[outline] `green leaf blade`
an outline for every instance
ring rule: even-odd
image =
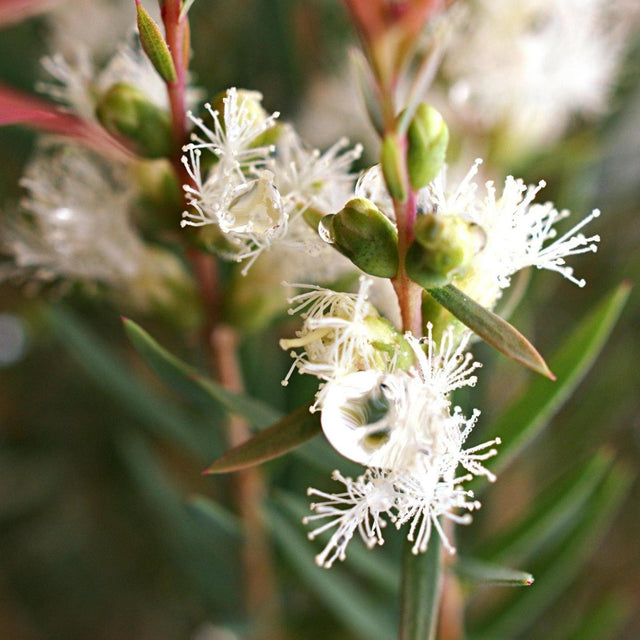
[[[210,474],[217,474],[235,471],[259,464],[279,457],[303,444],[318,435],[321,431],[320,419],[318,413],[311,413],[308,405],[297,409],[274,424],[260,432],[245,442],[230,450],[208,467],[203,473]]]
[[[523,633],[558,597],[570,584],[605,533],[619,507],[627,494],[633,479],[631,471],[625,465],[618,465],[611,470],[589,502],[564,534],[557,537],[534,569],[538,582],[544,585],[544,589],[525,590],[519,597],[509,601],[498,611],[486,611],[483,619],[470,635],[473,640],[517,637]]]
[[[174,356],[161,346],[143,329],[132,320],[123,317],[123,323],[127,336],[138,353],[151,370],[170,387],[199,404],[210,405],[223,409],[229,413],[239,415],[258,428],[261,429],[276,422],[281,416],[279,412],[265,404],[248,396],[228,391],[218,384],[199,375],[197,371]]]
[[[555,384],[543,379],[535,379],[522,395],[494,421],[489,429],[482,434],[488,440],[499,436],[504,444],[491,469],[498,474],[510,464],[513,460],[541,431],[570,396],[591,367],[613,329],[629,296],[630,286],[624,283],[601,301],[580,323],[565,343],[550,360],[553,369],[558,376]]]
[[[428,293],[459,320],[486,342],[508,357],[551,380],[556,379],[542,357],[529,341],[514,327],[502,318],[479,304],[451,284],[444,287],[433,287],[428,289]]]
[[[434,640],[437,629],[438,614],[442,585],[440,552],[441,544],[439,536],[434,532],[431,536],[427,549],[424,553],[416,555],[412,553],[413,542],[404,540],[402,572],[400,624],[399,640]]]
[[[455,566],[455,570],[458,575],[475,582],[487,583],[492,585],[514,587],[529,586],[533,584],[534,578],[531,573],[516,570],[495,564],[485,562],[476,558],[463,557],[459,557],[458,561]]]

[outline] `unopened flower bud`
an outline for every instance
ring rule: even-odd
[[[171,151],[171,126],[169,114],[164,110],[151,102],[147,98],[141,91],[134,87],[125,83],[117,83],[110,88],[100,99],[96,108],[96,115],[103,126],[110,132],[118,136],[123,136],[135,143],[140,154],[148,158],[167,157]]]
[[[348,202],[340,212],[326,216],[322,220],[318,229],[322,238],[331,244],[363,271],[371,275],[388,278],[395,277],[398,267],[397,232],[393,223],[368,200],[361,198],[355,198]]]
[[[421,103],[417,108],[408,130],[408,169],[410,182],[413,189],[418,190],[424,187],[435,178],[444,164],[449,138],[448,127],[439,112],[425,103]]]
[[[406,171],[403,147],[402,142],[396,134],[390,133],[385,136],[382,143],[380,161],[383,173],[388,190],[393,199],[402,202],[406,202],[408,195],[408,187],[406,179]]]
[[[439,216],[435,214],[424,214],[418,218],[414,227],[415,238],[408,250],[406,261],[407,272],[412,279],[426,289],[447,284],[454,276],[463,275],[477,250],[478,240],[475,226],[456,216]]]

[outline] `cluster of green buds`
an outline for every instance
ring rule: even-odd
[[[413,239],[408,249],[405,267],[409,277],[425,289],[448,284],[455,277],[463,276],[481,245],[482,232],[478,227],[457,216],[426,212],[419,214],[413,229]],[[372,202],[364,198],[351,199],[339,213],[324,216],[318,227],[321,236],[367,274],[387,278],[395,278],[399,267],[398,233],[393,221]],[[416,107],[407,129],[405,155],[396,132],[385,137],[381,152],[381,164],[386,184],[392,198],[397,201],[406,201],[410,189],[416,192],[428,186],[443,168],[449,139],[448,129],[441,115],[431,106],[421,103]],[[398,118],[399,123],[407,115],[404,111]]]

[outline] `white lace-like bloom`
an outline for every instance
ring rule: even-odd
[[[368,547],[383,543],[382,531],[388,519],[398,528],[408,524],[408,539],[414,542],[412,552],[424,552],[427,548],[432,529],[436,529],[446,548],[455,552],[437,518],[444,517],[460,524],[468,524],[471,519],[470,512],[481,506],[462,485],[474,476],[485,476],[492,482],[496,478],[482,463],[496,454],[498,439],[464,450],[464,444],[480,413],[476,410],[468,420],[457,406],[451,413],[448,400],[413,371],[381,374],[370,371],[357,372],[331,382],[332,392],[325,395],[322,410],[323,430],[331,433],[330,441],[343,455],[369,466],[365,474],[354,481],[335,472],[334,479],[345,485],[346,491],[335,495],[311,489],[308,494],[323,497],[325,501],[311,505],[314,515],[306,518],[304,522],[326,521],[308,535],[313,538],[330,529],[336,528],[324,549],[315,559],[320,566],[330,567],[336,559],[344,560],[347,546],[357,530]],[[359,397],[350,396],[356,384],[361,385]],[[459,465],[469,472],[462,476],[455,475]]]
[[[297,338],[281,340],[279,345],[284,349],[303,348],[301,352],[291,352],[294,362],[283,383],[285,385],[296,367],[300,373],[313,375],[326,381],[341,377],[356,371],[383,371],[390,367],[393,355],[374,346],[373,342],[380,337],[378,328],[386,328],[384,321],[373,306],[368,302],[368,293],[373,281],[362,277],[358,294],[336,292],[313,285],[295,285],[308,290],[292,298],[288,301],[294,305],[288,313],[293,314],[300,312],[304,322],[302,330],[297,333]]]
[[[559,238],[554,225],[570,215],[567,210],[558,211],[551,203],[540,204],[533,201],[545,182],[541,182],[536,186],[526,186],[521,180],[508,176],[499,197],[492,181],[485,183],[486,195],[481,198],[474,180],[480,161],[478,160],[454,190],[446,185],[446,167],[433,182],[418,194],[418,209],[444,215],[455,215],[479,226],[484,233],[484,246],[476,255],[467,274],[455,283],[473,298],[491,309],[501,295],[501,290],[509,286],[511,276],[523,268],[534,266],[540,269],[556,271],[579,286],[584,286],[585,281],[574,276],[572,267],[566,265],[566,257],[596,251],[599,235],[585,236],[580,230],[600,214],[597,209]]]
[[[144,245],[128,220],[127,211],[132,195],[121,172],[82,147],[51,145],[43,148],[27,168],[22,184],[29,193],[21,202],[25,213],[11,224],[5,243],[5,249],[12,254],[19,268],[32,270],[39,279],[49,281],[59,278],[115,284],[131,278],[136,272],[144,253]]]
[[[615,0],[474,0],[463,7],[457,18],[443,63],[443,72],[450,84],[449,97],[454,109],[467,120],[486,128],[499,126],[507,130],[520,146],[546,144],[562,135],[574,114],[597,115],[604,111],[622,62],[629,31],[629,19],[620,10],[621,1]]]
[[[184,187],[192,209],[183,214],[182,226],[217,225],[228,244],[220,253],[238,261],[248,260],[245,272],[261,252],[275,244],[288,248],[294,248],[314,257],[324,251],[322,243],[301,218],[308,206],[330,213],[342,206],[350,194],[352,179],[348,166],[360,155],[360,148],[344,151],[346,141],[340,141],[323,154],[316,150],[307,149],[290,126],[284,125],[277,130],[277,145],[261,144],[260,137],[274,127],[278,114],[267,115],[260,105],[262,97],[259,93],[243,91],[231,88],[223,99],[224,111],[222,115],[210,105],[206,106],[213,121],[213,129],[191,115],[198,131],[192,143],[185,148],[184,164],[193,184]],[[207,171],[203,167],[203,152],[214,155],[213,165]]]
[[[79,44],[73,57],[68,59],[59,53],[43,58],[42,65],[55,82],[40,82],[37,86],[38,90],[46,93],[85,120],[96,121],[96,108],[98,99],[115,84],[124,83],[133,86],[142,92],[150,102],[162,108],[169,108],[166,86],[146,56],[138,47],[131,45],[120,45],[116,52],[103,69],[98,69],[93,61],[93,53],[87,48]],[[198,100],[199,91],[192,89],[189,93],[189,101]]]

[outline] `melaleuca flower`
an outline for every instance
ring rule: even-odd
[[[417,199],[418,215],[433,214],[436,219],[451,216],[471,225],[471,236],[462,238],[460,242],[468,242],[470,237],[474,240],[474,255],[461,273],[455,273],[451,282],[485,307],[492,308],[510,283],[511,276],[524,268],[533,266],[557,272],[580,287],[584,286],[585,281],[574,276],[573,268],[565,263],[568,256],[597,251],[598,235],[587,236],[581,232],[583,227],[601,214],[595,210],[571,229],[559,237],[555,225],[571,214],[566,210],[559,211],[550,203],[539,204],[534,201],[545,182],[541,182],[536,186],[526,186],[522,180],[508,176],[499,195],[492,181],[486,182],[484,196],[479,189],[479,185],[474,181],[481,159],[477,161],[457,185],[448,185],[446,166],[429,185],[418,192]],[[391,201],[385,189],[381,172],[374,167],[363,174],[356,186],[356,195],[375,199],[378,206],[390,219],[394,219]]]
[[[82,118],[90,121],[96,119],[96,109],[100,97],[116,84],[125,84],[136,88],[153,104],[162,108],[169,108],[166,86],[144,53],[137,46],[127,45],[120,45],[116,52],[103,68],[97,68],[93,60],[91,51],[84,47],[78,46],[75,56],[69,60],[59,53],[43,58],[42,65],[55,82],[40,82],[36,87],[41,91],[46,93]],[[189,101],[198,100],[199,90],[191,90],[189,94]]]
[[[285,385],[295,368],[301,373],[314,375],[324,381],[341,379],[348,374],[356,372],[385,371],[412,360],[413,356],[403,336],[387,321],[377,311],[368,301],[369,291],[373,283],[371,279],[362,277],[358,294],[338,292],[312,285],[295,285],[308,290],[292,298],[289,302],[295,306],[290,309],[291,315],[300,312],[304,323],[296,338],[280,340],[280,346],[284,349],[303,348],[301,352],[291,351],[294,362],[284,382]],[[318,395],[317,403],[321,403],[322,391]]]
[[[441,71],[449,84],[449,101],[455,112],[473,126],[487,129],[499,127],[510,135],[520,148],[548,143],[563,134],[574,115],[597,115],[604,111],[622,63],[630,30],[628,16],[619,9],[624,3],[614,0],[525,0],[515,3],[510,0],[476,0],[464,6],[455,19]]]
[[[558,211],[551,203],[540,204],[533,201],[545,183],[541,182],[536,186],[526,186],[522,180],[508,176],[499,196],[492,180],[485,184],[486,194],[482,197],[474,180],[480,161],[478,160],[454,190],[447,186],[446,167],[429,186],[418,193],[418,210],[433,212],[438,216],[457,216],[475,225],[482,234],[481,247],[477,252],[468,271],[453,283],[486,307],[492,308],[500,297],[502,290],[509,286],[511,275],[529,266],[556,271],[579,286],[584,286],[585,281],[574,277],[572,267],[566,265],[565,259],[570,256],[597,250],[599,235],[585,236],[580,230],[600,214],[597,209],[559,238],[554,225],[570,215],[567,210]]]
[[[144,246],[130,222],[127,213],[133,194],[126,180],[124,168],[109,164],[94,154],[79,147],[52,144],[43,146],[27,168],[21,183],[28,192],[21,204],[24,214],[13,221],[7,237],[7,249],[13,256],[18,267],[33,271],[39,279],[49,281],[59,279],[115,284],[133,276],[144,252]]]
[[[407,333],[404,337],[404,344],[408,345],[413,361],[406,371],[398,369],[397,360],[388,360],[386,370],[361,367],[349,374],[332,376],[319,394],[317,403],[322,412],[321,423],[325,435],[334,448],[345,457],[367,466],[394,470],[405,469],[414,465],[417,450],[441,456],[442,431],[438,426],[442,420],[450,420],[450,392],[464,386],[474,386],[476,382],[475,370],[481,366],[468,354],[463,353],[469,337],[468,331],[457,344],[452,329],[445,331],[439,349],[435,346],[429,325],[427,338],[420,340]]]
[[[335,471],[333,478],[345,486],[346,492],[331,494],[310,488],[309,495],[321,496],[325,501],[311,504],[314,515],[306,518],[304,522],[327,521],[309,534],[313,538],[330,529],[336,528],[324,549],[316,558],[318,564],[329,568],[336,559],[344,560],[347,545],[357,530],[368,547],[383,543],[383,530],[388,520],[398,528],[408,525],[408,539],[414,542],[412,550],[416,553],[425,552],[434,527],[450,552],[455,551],[437,519],[444,517],[461,524],[471,522],[469,513],[480,506],[463,484],[475,476],[484,476],[492,482],[496,477],[482,464],[497,453],[493,445],[500,443],[498,439],[467,449],[464,445],[480,414],[476,409],[468,420],[458,407],[451,408],[449,392],[462,386],[475,384],[474,370],[479,366],[469,355],[463,355],[467,337],[455,347],[452,331],[447,331],[441,348],[436,348],[430,335],[422,341],[405,335],[416,357],[414,365],[406,371],[383,372],[372,370],[359,371],[331,380],[321,398],[321,420],[324,433],[334,448],[346,457],[367,466],[367,471],[355,481]],[[457,475],[460,466],[465,471],[465,475]]]
[[[209,105],[205,105],[213,122],[212,128],[202,120],[191,116],[196,128],[193,142],[185,148],[184,165],[193,183],[184,187],[191,209],[183,214],[182,226],[215,225],[222,234],[224,242],[217,243],[220,255],[239,261],[247,260],[245,273],[261,253],[275,244],[314,256],[325,251],[325,247],[302,217],[308,207],[328,213],[340,207],[348,197],[353,180],[348,168],[361,151],[360,147],[344,152],[346,141],[341,140],[323,154],[305,146],[291,127],[286,125],[275,128],[277,113],[269,115],[260,106],[262,96],[256,92],[239,91],[234,88],[228,90],[222,100],[221,112]],[[275,145],[264,141],[273,138]]]
[[[145,244],[129,217],[137,194],[130,181],[130,169],[110,163],[85,148],[55,143],[44,143],[28,167],[20,184],[28,191],[21,203],[21,213],[11,217],[3,241],[2,250],[13,258],[15,266],[4,265],[4,275],[22,280],[31,277],[33,282],[53,283],[62,290],[76,283],[90,289],[105,289],[120,302],[141,311],[170,311],[179,298],[183,314],[185,304],[192,305],[194,301],[194,287],[181,261],[168,250]]]

